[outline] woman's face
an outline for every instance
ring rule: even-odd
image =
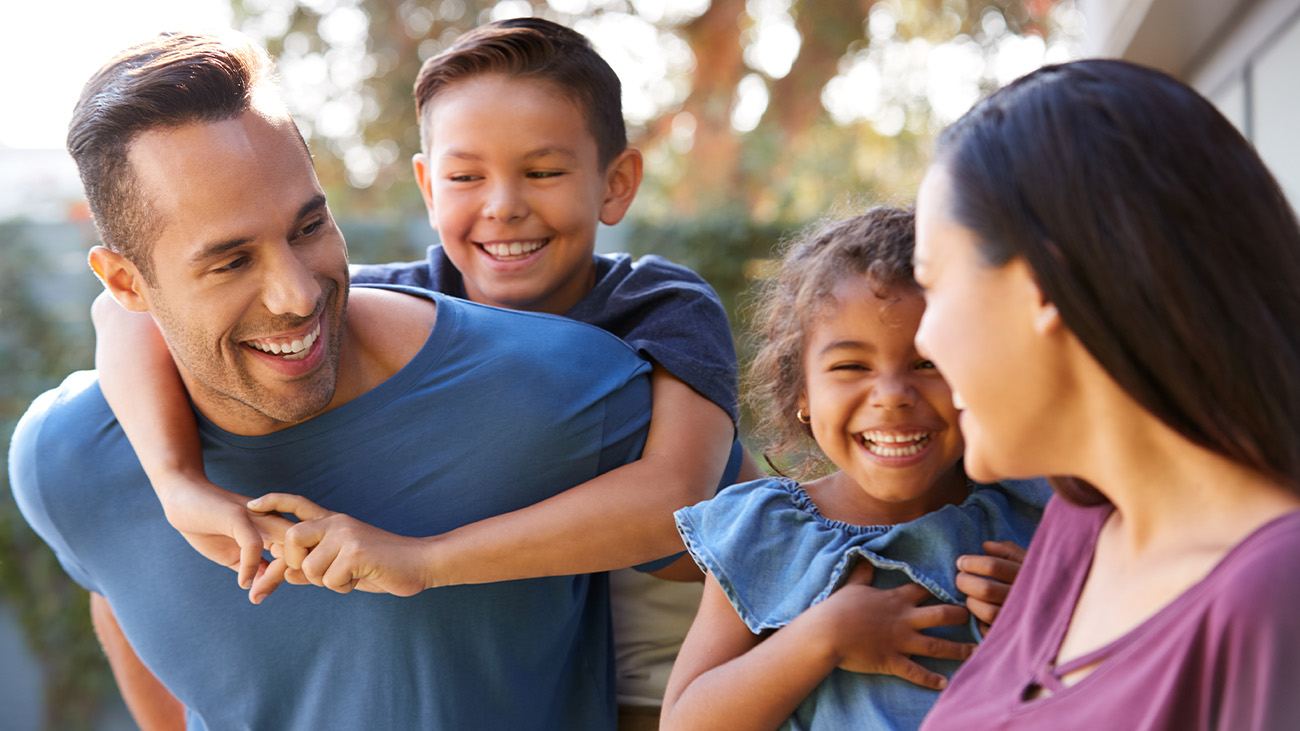
[[[916,281],[925,289],[926,309],[917,333],[918,351],[934,361],[951,386],[965,440],[965,469],[974,480],[987,482],[1003,478],[1028,477],[1053,473],[1050,456],[1057,426],[1064,420],[1062,399],[1069,395],[1053,336],[1061,328],[1054,308],[1044,301],[1027,264],[1019,257],[1001,266],[986,265],[980,257],[976,234],[952,220],[950,178],[942,166],[932,166],[918,193],[915,262]]]

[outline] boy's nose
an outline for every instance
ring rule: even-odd
[[[483,208],[483,216],[489,219],[502,222],[510,222],[524,217],[527,212],[527,207],[523,197],[513,184],[501,184],[494,187],[489,194]]]

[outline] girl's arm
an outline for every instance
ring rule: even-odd
[[[126,311],[104,292],[92,304],[92,319],[97,333],[95,357],[102,391],[138,457],[163,506],[168,521],[199,552],[212,561],[238,571],[240,586],[248,588],[262,560],[262,538],[244,505],[245,498],[217,487],[206,479],[196,425],[186,391],[160,332],[149,315]]]
[[[301,497],[272,493],[249,504],[256,511],[293,513],[305,520],[285,536],[290,580],[323,585],[328,571],[335,586],[373,586],[381,576],[383,585],[432,587],[595,572],[637,565],[683,550],[672,516],[674,510],[711,497],[726,467],[735,431],[728,414],[658,366],[652,374],[652,421],[641,458],[531,506],[471,524],[440,535],[403,544],[408,548],[396,555],[391,535],[343,515],[324,511]],[[306,563],[302,578],[293,572],[303,568],[301,558],[318,545],[325,546],[320,558]],[[259,599],[275,588],[270,578],[253,589]]]
[[[966,610],[947,604],[917,606],[931,595],[915,583],[884,591],[870,586],[874,569],[865,561],[858,564],[842,586],[830,598],[810,608],[760,643],[737,616],[713,576],[708,576],[700,611],[690,630],[670,676],[661,717],[661,729],[770,729],[779,726],[835,667],[859,673],[891,674],[925,687],[943,689],[947,679],[917,664],[909,655],[965,660],[974,646],[920,634],[923,628],[966,622]]]
[[[138,657],[123,633],[107,600],[97,593],[91,593],[90,600],[92,625],[103,650],[124,701],[137,724],[144,731],[184,730],[185,726],[185,708],[153,674]]]

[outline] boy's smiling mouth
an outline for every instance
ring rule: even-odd
[[[479,248],[494,259],[501,261],[514,261],[524,259],[543,248],[550,242],[550,238],[532,239],[503,240],[484,242],[475,242]]]

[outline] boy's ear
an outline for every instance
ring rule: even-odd
[[[88,260],[91,269],[117,303],[128,311],[139,312],[147,312],[149,308],[147,300],[143,295],[145,280],[135,265],[123,255],[99,244],[89,251]]]
[[[643,161],[641,152],[637,149],[629,147],[611,162],[606,172],[605,191],[601,206],[599,220],[606,225],[615,225],[622,220],[636,195],[643,177]]]
[[[412,164],[416,181],[427,210],[430,222],[436,229],[436,224],[433,219],[434,211],[431,189],[431,172],[427,157],[422,151],[412,156]]]

